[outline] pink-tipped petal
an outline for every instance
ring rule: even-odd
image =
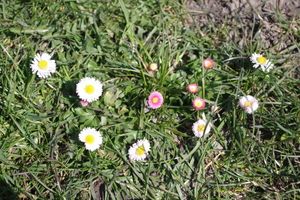
[[[89,106],[89,102],[84,100],[80,100],[80,103],[82,107],[86,107]]]

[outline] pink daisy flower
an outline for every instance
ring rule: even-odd
[[[162,106],[162,105],[164,101],[163,97],[161,93],[157,91],[153,91],[153,93],[152,91],[150,95],[149,95],[147,103],[148,103],[149,108],[156,109]]]
[[[189,84],[187,87],[187,90],[191,93],[197,93],[198,91],[198,84],[194,83],[193,84]]]
[[[205,108],[205,104],[206,104],[204,99],[200,98],[201,97],[196,97],[192,102],[192,104],[195,110],[203,110]]]
[[[80,103],[82,107],[86,107],[89,106],[89,102],[84,100],[80,100]]]
[[[258,100],[254,97],[250,95],[248,95],[241,97],[239,100],[239,105],[244,109],[246,113],[250,114],[255,112],[258,109],[259,105]]]
[[[204,60],[202,64],[205,69],[210,69],[214,68],[216,64],[215,63],[211,58],[208,58]]]
[[[154,72],[158,70],[158,65],[156,63],[152,63],[148,66],[148,70]]]

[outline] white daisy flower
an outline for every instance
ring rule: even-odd
[[[250,114],[257,110],[259,105],[258,100],[254,97],[250,95],[246,95],[248,96],[244,96],[239,99],[239,104],[245,111],[246,112]]]
[[[79,137],[79,139],[80,141],[85,143],[85,148],[88,150],[93,151],[99,148],[102,143],[102,137],[100,133],[96,129],[92,128],[85,128],[80,132]]]
[[[51,55],[50,55],[47,53],[40,53],[42,54],[37,53],[35,57],[32,61],[30,67],[31,68],[33,73],[35,73],[41,78],[46,78],[56,71],[56,65],[55,60],[51,60]]]
[[[150,144],[148,140],[146,139],[142,139],[144,140],[139,140],[130,147],[128,152],[129,154],[129,159],[132,161],[140,161],[145,160],[147,156],[149,151],[150,151]]]
[[[258,68],[260,66],[263,71],[265,72],[269,72],[274,66],[267,58],[260,54],[258,54],[254,53],[250,58],[251,62],[255,65],[253,65],[254,68]]]
[[[80,99],[89,102],[89,103],[97,100],[102,94],[103,90],[103,86],[101,82],[94,78],[87,77],[80,80],[76,87],[76,91]]]
[[[206,137],[208,136],[212,126],[211,123],[207,123],[209,122],[205,119],[199,119],[198,121],[193,124],[192,129],[195,136],[200,138],[202,137]]]

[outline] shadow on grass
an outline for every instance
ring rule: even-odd
[[[0,179],[0,199],[3,200],[17,200],[18,198],[17,194],[15,192],[5,181]]]
[[[228,64],[231,68],[237,71],[240,71],[242,66],[247,70],[254,70],[253,65],[248,57],[244,57],[246,58],[242,58],[234,59],[229,61]]]
[[[79,82],[76,80],[70,80],[72,81],[68,81],[64,83],[63,82],[62,88],[62,92],[63,96],[67,98],[69,101],[69,102],[73,104],[76,103],[78,104],[78,99],[76,91],[76,84]]]

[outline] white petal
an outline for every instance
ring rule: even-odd
[[[255,53],[251,55],[253,56],[250,57],[251,62],[255,64],[257,64],[257,58],[261,56],[262,55],[258,54]]]
[[[259,105],[257,101],[253,102],[252,106],[252,110],[255,111],[258,109]]]
[[[250,107],[245,107],[244,109],[246,113],[250,114],[253,113],[253,109]]]
[[[90,145],[85,143],[85,148],[88,150],[93,151],[99,148],[100,146],[100,144],[96,144]]]
[[[244,96],[240,98],[239,100],[239,104],[243,109],[244,107],[244,105],[247,100],[248,99]]]
[[[50,60],[51,58],[51,56],[47,53],[42,53],[40,57],[41,60]]]
[[[253,65],[254,68],[258,68],[260,65],[256,63],[256,64]]]
[[[148,140],[147,139],[143,139],[142,141],[142,145],[143,145],[146,152],[148,152],[150,149],[150,144]]]

